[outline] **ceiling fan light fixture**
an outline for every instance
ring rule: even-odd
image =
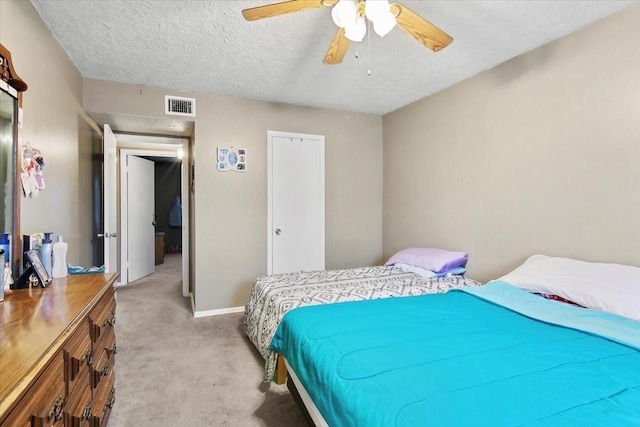
[[[323,61],[327,64],[337,64],[341,62],[352,41],[358,42],[363,40],[370,22],[375,33],[382,37],[388,33],[396,26],[430,49],[436,52],[442,50],[452,42],[453,38],[408,8],[398,3],[389,3],[389,0],[291,0],[283,1],[242,10],[242,14],[246,20],[253,21],[300,11],[325,7],[331,8],[332,19],[339,28],[334,37]]]
[[[333,8],[331,12],[332,18],[334,22],[338,27],[347,29],[346,28],[355,26],[356,17],[358,16],[358,5],[356,0],[339,0],[337,4]]]

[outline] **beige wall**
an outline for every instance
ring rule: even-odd
[[[640,266],[640,38],[638,34],[640,6],[633,6],[577,32],[494,68],[430,97],[384,116],[384,255],[389,256],[398,249],[414,245],[431,246],[470,251],[469,277],[486,280],[505,274],[534,252],[596,261],[626,263]]]
[[[90,147],[91,129],[87,122],[82,106],[83,81],[80,74],[48,30],[28,1],[1,0],[0,5],[0,42],[11,52],[17,72],[30,88],[24,93],[24,127],[20,131],[20,143],[28,142],[42,151],[45,162],[44,174],[46,189],[36,197],[21,199],[21,232],[52,231],[63,236],[69,245],[67,261],[74,264],[91,266],[90,242],[91,238],[90,205],[91,187],[87,167],[81,166],[90,160]]]
[[[197,114],[194,139],[195,187],[193,206],[195,241],[194,249],[196,310],[203,311],[242,306],[256,277],[267,273],[267,165],[266,132],[272,130],[325,135],[326,192],[326,268],[338,268],[370,265],[382,261],[382,120],[380,116],[340,112],[207,94],[180,93],[170,90],[85,79],[85,109],[90,112],[139,115],[163,117],[164,94],[195,96]],[[216,146],[244,146],[248,151],[248,169],[246,173],[220,173],[215,170]]]

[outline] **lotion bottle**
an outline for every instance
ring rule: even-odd
[[[47,273],[51,276],[52,274],[52,248],[53,242],[52,244],[51,236],[52,232],[45,232],[44,237],[40,251],[40,257],[42,261],[44,267]]]
[[[67,264],[66,259],[68,244],[64,242],[62,236],[57,236],[57,241],[53,245],[52,251],[53,253],[53,261],[52,278],[62,278],[67,276]]]

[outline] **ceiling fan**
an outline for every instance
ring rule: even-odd
[[[443,49],[452,42],[453,38],[406,7],[397,3],[391,3],[387,0],[291,0],[282,2],[246,9],[242,11],[244,18],[249,21],[277,16],[289,13],[324,7],[332,7],[332,18],[339,28],[326,54],[323,62],[327,64],[337,64],[341,62],[349,47],[351,41],[362,41],[367,30],[367,20],[373,24],[373,30],[382,37],[397,25],[401,29],[429,48],[436,52]]]

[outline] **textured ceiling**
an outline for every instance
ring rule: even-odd
[[[244,21],[241,9],[272,3],[268,1],[136,0],[123,1],[75,0],[30,0],[84,77],[182,90],[212,93],[348,111],[385,114],[578,29],[638,1],[524,0],[472,1],[399,1],[455,38],[451,46],[435,54],[397,28],[382,39],[373,33],[369,42],[353,43],[342,64],[330,66],[321,62],[337,29],[331,19],[330,8],[322,8],[251,22]]]

